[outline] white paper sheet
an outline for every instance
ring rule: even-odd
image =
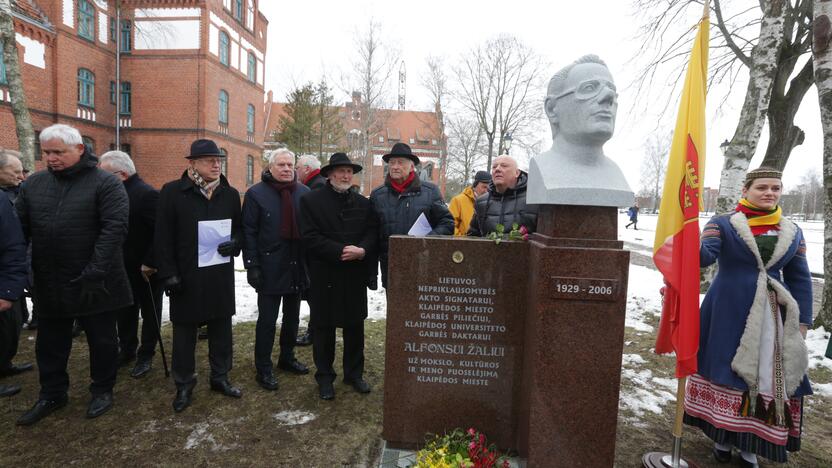
[[[417,219],[413,225],[408,232],[408,235],[412,236],[421,237],[425,236],[432,231],[432,228],[424,213],[422,213]]]
[[[220,220],[198,221],[198,268],[231,262],[231,258],[220,255],[217,251],[218,245],[231,239],[231,219],[222,219]]]

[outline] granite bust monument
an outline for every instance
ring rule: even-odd
[[[632,205],[634,195],[618,165],[604,154],[603,146],[613,135],[617,109],[617,92],[610,72],[604,62],[595,55],[586,55],[560,70],[552,77],[548,85],[544,108],[551,127],[553,142],[551,149],[532,158],[529,166],[528,203],[537,204],[573,205],[621,207]]]

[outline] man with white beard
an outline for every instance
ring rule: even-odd
[[[367,316],[367,288],[370,278],[368,274],[370,260],[375,258],[378,222],[369,200],[351,190],[353,175],[363,168],[359,165],[352,163],[345,153],[335,153],[330,157],[329,164],[321,169],[321,175],[327,178],[327,185],[300,198],[300,231],[307,255],[310,284],[309,302],[311,311],[309,327],[313,332],[313,355],[320,398],[326,400],[335,399],[334,381],[336,376],[334,367],[336,328],[342,328],[344,348],[343,365],[343,381],[359,393],[369,393],[372,387],[363,379],[364,357],[364,321]]]

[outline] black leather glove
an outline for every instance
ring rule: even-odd
[[[226,257],[230,257],[237,256],[241,251],[240,242],[233,238],[231,240],[222,243],[217,246],[217,252],[221,255]]]
[[[96,280],[89,279],[82,276],[80,276],[70,281],[70,285],[80,286],[80,300],[81,304],[86,305],[92,304],[96,301],[109,295],[109,291],[106,289],[104,279]]]
[[[250,286],[256,290],[257,290],[262,286],[262,282],[261,271],[260,267],[253,266],[248,268],[247,273],[247,281]]]
[[[171,296],[177,294],[183,290],[183,285],[181,279],[175,275],[170,277],[166,278],[162,281],[162,286],[167,296]]]

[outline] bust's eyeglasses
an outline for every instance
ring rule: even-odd
[[[604,80],[590,79],[581,82],[576,86],[565,91],[554,97],[555,100],[570,94],[575,93],[575,100],[588,100],[598,96],[605,87],[613,91],[613,92],[617,100],[618,94],[615,85],[611,82]]]

